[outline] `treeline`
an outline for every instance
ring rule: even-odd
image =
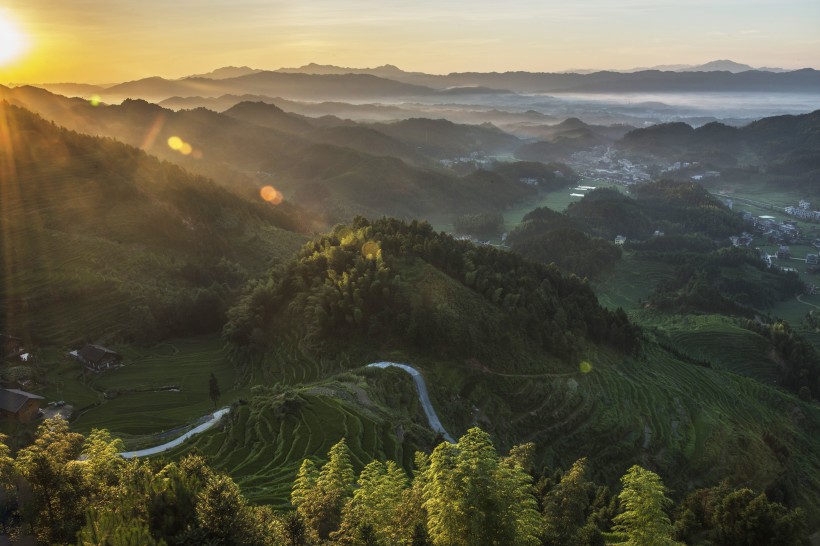
[[[630,186],[630,197],[612,188],[601,188],[591,191],[580,201],[573,203],[567,208],[566,215],[579,223],[588,234],[609,239],[617,235],[623,235],[629,238],[648,239],[656,230],[668,235],[682,235],[701,234],[711,238],[724,238],[741,232],[745,227],[742,219],[696,183],[662,180]]]
[[[797,274],[767,268],[755,250],[745,248],[712,246],[713,250],[705,252],[709,245],[708,241],[698,237],[668,238],[664,237],[650,242],[630,244],[629,248],[638,252],[642,257],[675,265],[674,277],[658,284],[649,297],[649,303],[660,309],[677,312],[689,312],[693,311],[723,313],[733,315],[750,316],[758,309],[764,309],[804,291],[804,285]],[[672,249],[679,244],[677,251]]]
[[[509,233],[507,242],[515,252],[530,260],[548,264],[553,263],[563,271],[583,277],[591,278],[605,270],[621,258],[621,250],[610,242],[596,237],[591,237],[582,232],[574,220],[560,213],[545,207],[535,209],[524,216],[522,223]]]
[[[746,328],[763,336],[771,342],[778,358],[777,370],[783,385],[797,394],[806,401],[812,398],[820,399],[820,355],[812,344],[793,330],[786,321],[778,320],[766,325],[754,320],[750,320],[746,322]]]
[[[121,458],[122,442],[97,429],[87,437],[70,431],[61,417],[42,422],[33,443],[12,457],[6,445],[0,442],[0,523],[4,535],[13,542],[34,542],[38,544],[203,546],[317,546],[322,543],[355,546],[482,546],[486,545],[577,546],[613,544],[693,544],[733,546],[739,544],[797,545],[809,543],[801,509],[790,510],[747,488],[734,489],[727,484],[692,492],[675,507],[658,475],[637,465],[625,471],[618,494],[593,481],[587,459],[580,459],[566,472],[532,468],[533,443],[516,446],[506,456],[499,455],[488,434],[474,427],[455,444],[441,443],[430,454],[417,452],[412,477],[393,461],[370,461],[357,476],[344,438],[332,447],[323,465],[306,458],[294,479],[291,500],[293,510],[250,505],[234,481],[198,455],[189,455],[176,462]]]
[[[443,314],[442,306],[458,306],[460,301],[438,301],[418,293],[428,291],[426,285],[414,288],[412,277],[419,262],[431,266],[483,297],[485,301],[504,313],[519,334],[525,336],[544,350],[568,361],[577,359],[586,342],[606,343],[626,352],[636,352],[638,345],[637,331],[622,310],[611,312],[601,307],[589,286],[577,278],[562,276],[556,269],[530,262],[514,254],[487,247],[477,247],[433,230],[429,224],[385,219],[373,221],[357,218],[350,227],[339,227],[330,234],[306,245],[296,259],[270,273],[267,279],[252,282],[237,306],[231,309],[224,333],[236,350],[262,350],[287,332],[296,329],[307,343],[331,339],[345,339],[352,334],[366,335],[373,339],[390,340],[422,351],[445,345],[469,358],[469,347],[458,345],[466,342],[451,335],[453,326],[437,318]],[[463,318],[476,324],[484,319],[480,315]]]

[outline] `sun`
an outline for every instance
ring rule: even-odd
[[[25,50],[27,45],[27,41],[26,37],[19,29],[18,25],[2,11],[0,11],[0,66],[11,63],[21,57]]]

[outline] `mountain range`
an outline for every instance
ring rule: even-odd
[[[378,98],[391,98],[395,99],[466,96],[478,94],[603,93],[666,92],[815,92],[820,86],[820,72],[810,68],[785,72],[746,70],[746,66],[729,61],[716,61],[702,66],[682,68],[675,72],[650,69],[631,72],[601,71],[586,74],[517,72],[489,73],[466,72],[437,75],[403,71],[391,64],[367,70],[321,65],[308,65],[299,68],[262,71],[246,67],[225,67],[203,75],[191,76],[175,80],[153,77],[107,86],[94,86],[70,84],[42,84],[41,87],[60,93],[78,94],[84,96],[95,94],[107,101],[120,101],[126,98],[140,98],[155,101],[188,96],[217,97],[228,94],[255,94],[305,100],[370,100]]]

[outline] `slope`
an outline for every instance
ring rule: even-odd
[[[432,399],[446,429],[456,437],[475,423],[490,431],[504,448],[528,440],[537,443],[537,465],[566,466],[586,455],[603,476],[618,475],[635,462],[658,470],[677,496],[694,487],[714,484],[723,479],[768,491],[791,504],[804,506],[816,522],[820,482],[817,442],[820,420],[816,408],[786,393],[716,367],[711,369],[679,359],[647,336],[637,354],[617,348],[635,334],[619,313],[603,313],[585,284],[493,249],[478,248],[437,235],[424,225],[383,220],[372,224],[360,220],[304,247],[298,259],[254,284],[233,312],[225,332],[233,347],[233,358],[257,379],[277,387],[260,387],[222,433],[193,443],[236,477],[255,498],[284,503],[300,457],[311,456],[344,435],[353,446],[357,467],[382,454],[408,464],[407,451],[433,443],[425,418],[413,401],[414,389],[407,378],[361,367],[372,361],[387,360],[412,363],[425,374]],[[602,320],[608,331],[603,337],[597,321]]]
[[[306,120],[263,104],[244,106],[234,114],[247,108],[260,115],[245,120],[203,109],[176,112],[139,100],[126,100],[120,105],[93,105],[78,99],[66,99],[35,88],[0,89],[0,93],[71,129],[116,138],[174,162],[193,172],[211,177],[225,188],[247,199],[257,199],[260,187],[271,184],[285,194],[285,202],[278,208],[288,212],[292,201],[310,208],[313,228],[349,219],[356,214],[416,217],[486,210],[498,210],[535,190],[515,180],[504,180],[489,191],[448,171],[406,164],[401,158],[423,162],[415,148],[414,137],[382,142],[380,149],[368,150],[376,153],[395,154],[401,157],[382,157],[338,145],[319,143],[328,140],[338,143],[346,130],[356,136],[347,144],[362,149],[379,136],[356,128],[319,130],[295,135],[305,128]],[[499,144],[513,144],[517,139],[494,128],[473,127],[441,122],[449,127],[447,135],[456,135],[456,151],[466,150],[488,152]],[[170,148],[168,142],[174,136],[191,145],[188,155]],[[422,119],[422,125],[432,124],[434,130],[440,123]]]
[[[57,127],[27,111],[4,103],[0,107],[0,128],[3,142],[0,184],[0,235],[0,270],[4,271],[0,288],[0,329],[42,343],[62,344],[79,339],[132,339],[148,341],[173,335],[209,332],[218,328],[242,281],[260,272],[272,258],[286,256],[297,247],[303,237],[277,226],[290,227],[290,219],[266,204],[245,201],[215,186],[210,180],[193,175],[131,147],[106,139],[83,136]]]

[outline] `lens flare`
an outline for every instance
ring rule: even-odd
[[[364,257],[371,260],[375,259],[379,256],[380,252],[380,246],[378,242],[374,241],[367,241],[362,245],[361,252]]]
[[[591,372],[593,367],[592,368],[592,364],[588,361],[584,360],[585,361],[580,362],[579,367],[580,372],[586,374]]]
[[[283,194],[272,186],[268,185],[262,187],[260,191],[260,195],[262,199],[274,205],[278,205],[282,202],[284,198]]]
[[[189,155],[193,152],[193,148],[189,143],[185,142],[184,141],[179,150],[180,153],[184,155]]]
[[[168,147],[175,151],[180,151],[185,143],[180,137],[176,136],[171,136],[167,141]]]
[[[93,106],[95,107],[100,105],[102,101],[101,97],[98,95],[94,95],[89,98],[89,103]]]

